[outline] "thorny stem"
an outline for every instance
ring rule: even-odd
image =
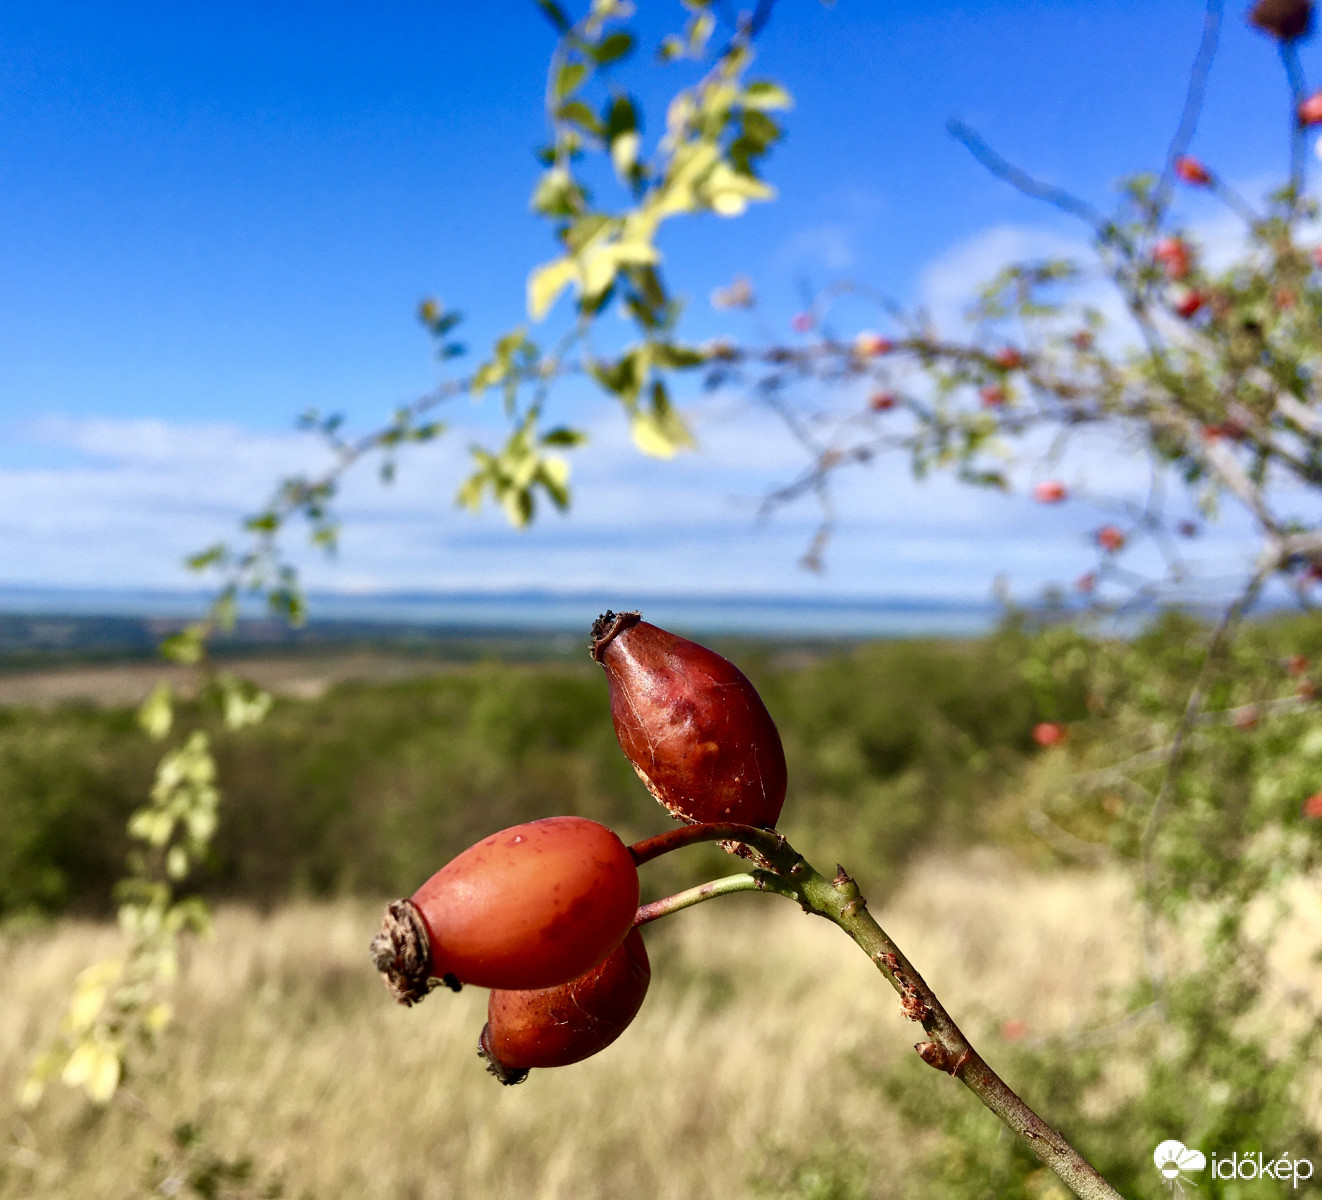
[[[957,1078],[1082,1200],[1120,1200],[1120,1195],[1057,1130],[1046,1124],[982,1059],[917,970],[867,910],[867,904],[853,879],[840,867],[832,880],[820,874],[775,831],[731,824],[684,826],[630,847],[636,862],[642,864],[670,851],[702,841],[736,842],[757,849],[769,869],[713,882],[656,903],[669,913],[724,892],[757,888],[761,875],[761,890],[773,890],[797,900],[804,910],[822,916],[841,928],[864,951],[899,995],[902,1015],[921,1024],[929,1039],[914,1046],[925,1062]]]

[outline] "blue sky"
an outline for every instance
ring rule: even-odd
[[[553,253],[548,232],[528,211],[551,30],[529,4],[11,3],[0,7],[0,584],[187,586],[181,555],[228,533],[282,472],[318,461],[318,448],[291,432],[293,415],[312,404],[366,426],[433,384],[438,372],[413,310],[430,293],[467,311],[466,340],[477,346],[522,319],[526,272]],[[710,217],[667,231],[662,244],[672,284],[690,300],[686,329],[695,338],[741,328],[705,302],[712,288],[746,272],[758,286],[764,320],[782,330],[796,307],[796,279],[858,278],[908,301],[948,305],[1011,251],[1070,244],[1079,231],[987,176],[943,130],[957,116],[1028,169],[1099,200],[1123,173],[1158,166],[1177,117],[1203,17],[1194,1],[835,4],[782,0],[759,48],[758,71],[785,81],[797,104],[766,173],[781,197],[733,222]],[[491,512],[475,520],[452,508],[468,432],[406,462],[392,492],[364,478],[345,491],[346,540],[337,562],[307,561],[312,582],[327,588],[570,586],[981,596],[1002,569],[1023,590],[1087,567],[1086,532],[1098,518],[1081,505],[1045,515],[1023,497],[969,496],[944,483],[916,489],[898,465],[849,482],[827,576],[807,577],[793,565],[815,518],[809,506],[758,526],[755,499],[795,470],[794,450],[766,417],[729,398],[694,402],[703,451],[672,465],[638,461],[612,412],[587,392],[568,390],[564,411],[593,429],[595,443],[577,459],[578,511],[514,534]],[[1231,6],[1195,150],[1228,177],[1255,186],[1278,176],[1283,159],[1285,88],[1274,48]],[[659,125],[657,103],[675,79],[641,55],[622,75]],[[640,23],[648,46],[682,17],[678,3],[650,0]],[[1243,545],[1233,527],[1205,551],[1211,573],[1231,571]],[[481,432],[492,418],[467,405],[456,416]]]

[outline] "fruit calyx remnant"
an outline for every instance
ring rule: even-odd
[[[427,930],[415,906],[408,898],[390,902],[383,916],[381,931],[370,943],[370,952],[375,966],[382,975],[389,991],[399,1003],[410,1006],[422,1000],[434,986],[430,974],[431,953]],[[451,976],[446,976],[440,981],[457,992],[461,985]]]
[[[483,1025],[478,1044],[478,1053],[486,1062],[488,1071],[503,1085],[510,1086],[524,1082],[529,1074],[529,1069],[506,1067],[497,1057],[490,1043],[491,1035],[490,1023]]]
[[[589,649],[594,660],[601,663],[605,646],[619,634],[639,623],[641,619],[641,611],[633,611],[616,613],[609,609],[596,618],[591,627]]]

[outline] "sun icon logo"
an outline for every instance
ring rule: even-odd
[[[1171,1139],[1160,1143],[1155,1149],[1153,1158],[1167,1188],[1174,1195],[1183,1195],[1185,1185],[1196,1187],[1198,1183],[1186,1173],[1205,1169],[1206,1159],[1202,1152],[1188,1148],[1178,1140]]]

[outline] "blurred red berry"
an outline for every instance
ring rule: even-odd
[[[1083,594],[1089,594],[1095,589],[1097,581],[1096,575],[1090,571],[1079,576],[1075,583],[1076,590]]]
[[[1106,525],[1097,530],[1095,537],[1098,545],[1106,552],[1113,553],[1121,549],[1125,543],[1125,536],[1121,530],[1112,525]]]
[[[1300,654],[1296,654],[1288,657],[1285,661],[1284,666],[1287,673],[1292,676],[1302,676],[1307,670],[1310,662],[1306,656]]]
[[[1196,289],[1190,289],[1184,293],[1173,306],[1175,312],[1184,319],[1191,319],[1204,305],[1205,299],[1201,292]]]
[[[893,409],[897,403],[897,397],[893,392],[883,391],[872,395],[869,401],[869,408],[875,412],[884,412]]]
[[[880,356],[889,353],[893,348],[893,342],[889,339],[869,331],[859,333],[855,340],[854,349],[856,354],[861,358]]]
[[[1322,244],[1313,249],[1312,256],[1315,266],[1322,267]]]
[[[1068,494],[1065,485],[1057,480],[1048,480],[1038,483],[1034,489],[1034,497],[1038,502],[1046,504],[1055,504],[1064,501]]]
[[[1275,305],[1278,311],[1285,312],[1294,308],[1297,304],[1297,297],[1293,290],[1289,288],[1281,288],[1276,293],[1274,299]]]
[[[1094,342],[1094,336],[1089,330],[1079,330],[1073,335],[1071,339],[1076,348],[1081,351],[1085,351],[1091,348]]]
[[[996,353],[993,360],[997,367],[1006,371],[1013,370],[1023,366],[1024,360],[1020,351],[1013,347],[1006,347]]]
[[[1322,90],[1310,96],[1300,104],[1298,111],[1298,118],[1301,125],[1306,126],[1322,124]]]
[[[1009,1019],[1002,1023],[1000,1033],[1003,1040],[1011,1042],[1019,1041],[1026,1035],[1028,1027],[1026,1022],[1021,1019]]]
[[[1003,405],[1007,397],[1005,389],[996,385],[987,385],[980,389],[980,397],[982,405],[989,408],[995,408]]]
[[[1189,274],[1191,262],[1188,246],[1181,238],[1167,237],[1158,242],[1153,251],[1153,257],[1163,268],[1167,277],[1173,280],[1182,280]]]
[[[1297,683],[1295,691],[1298,698],[1305,701],[1310,701],[1316,698],[1317,691],[1316,686],[1310,678],[1303,678]]]
[[[1037,745],[1044,747],[1050,747],[1058,745],[1066,740],[1067,732],[1063,726],[1054,722],[1043,722],[1036,725],[1032,732],[1033,739]]]
[[[1322,792],[1311,795],[1304,803],[1303,808],[1303,815],[1309,819],[1322,820]]]
[[[1183,156],[1176,159],[1174,163],[1174,170],[1179,179],[1188,184],[1196,186],[1206,186],[1210,184],[1212,178],[1210,173],[1207,169],[1198,159],[1188,156]]]
[[[795,315],[791,321],[791,326],[794,331],[798,333],[806,333],[811,331],[815,325],[815,319],[811,313],[807,312],[802,312]]]
[[[1244,705],[1234,711],[1233,722],[1236,728],[1246,732],[1256,728],[1259,722],[1259,714],[1255,705]]]

